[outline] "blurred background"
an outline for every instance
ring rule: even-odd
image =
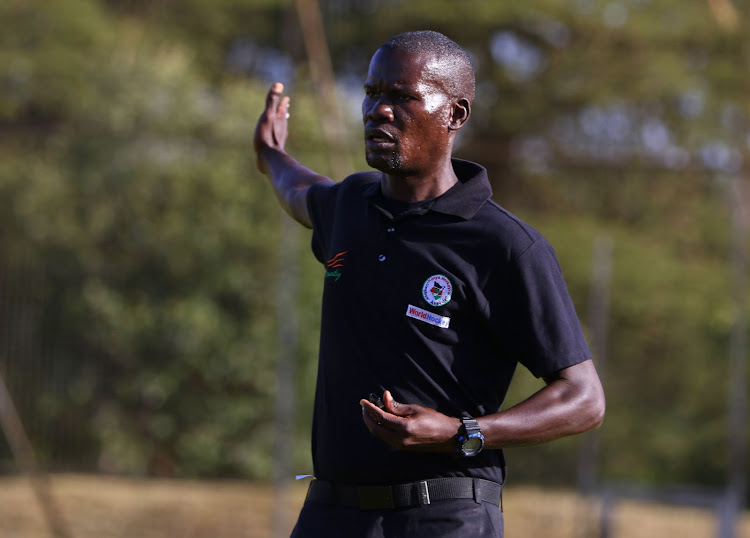
[[[470,51],[477,69],[478,89],[471,120],[459,138],[456,154],[488,167],[496,201],[541,231],[554,245],[603,379],[609,404],[605,424],[596,433],[543,446],[508,450],[507,531],[512,536],[750,536],[747,508],[747,348],[748,154],[750,150],[750,2],[743,0],[529,0],[522,2],[411,0],[0,0],[0,11],[0,462],[0,536],[281,536],[288,532],[307,483],[292,484],[294,475],[311,473],[309,442],[323,269],[309,252],[310,232],[292,225],[254,164],[252,133],[270,83],[281,80],[292,100],[288,149],[301,163],[337,179],[365,167],[359,110],[369,58],[383,41],[404,30],[431,29],[443,32]],[[631,517],[632,502],[680,511],[686,531],[617,529],[617,518]],[[538,534],[528,530],[546,509],[563,509],[571,522]],[[540,387],[540,381],[519,370],[506,405],[512,405]],[[187,523],[203,512],[212,504],[213,519]],[[170,511],[164,499],[179,499],[183,512]],[[535,506],[522,522],[524,496]],[[233,517],[219,517],[219,506],[231,506]],[[232,519],[232,535],[219,529]],[[213,487],[201,498],[200,483]]]

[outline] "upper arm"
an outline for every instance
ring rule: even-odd
[[[306,186],[306,187],[296,190],[288,194],[282,205],[289,215],[295,220],[307,228],[312,228],[312,222],[307,203],[310,186]]]
[[[561,380],[575,384],[581,384],[585,385],[592,382],[599,383],[599,378],[592,360],[585,360],[578,363],[559,370],[547,375],[543,376],[544,381],[548,384],[556,380]]]
[[[323,184],[332,187],[335,183],[330,179],[321,175],[319,180],[293,190],[287,192],[285,198],[282,202],[285,209],[291,217],[304,226],[308,228],[313,228],[311,212],[316,210],[310,205],[316,203],[315,198],[310,196],[310,190],[313,185]]]
[[[268,176],[275,193],[285,211],[295,220],[308,228],[312,228],[312,222],[308,202],[309,189],[314,185],[323,183],[333,185],[334,181],[302,165],[289,155],[284,152],[273,148],[266,147],[259,151],[265,165],[264,173]]]

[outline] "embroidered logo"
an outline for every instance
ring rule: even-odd
[[[426,280],[423,286],[422,291],[423,298],[432,306],[442,306],[446,304],[451,300],[452,294],[452,285],[447,277],[438,274],[432,276]]]
[[[406,312],[406,316],[441,328],[448,328],[450,323],[450,318],[448,317],[441,316],[409,304]]]
[[[326,263],[327,270],[324,278],[333,278],[336,282],[342,277],[341,269],[344,263],[344,255],[349,251],[344,251],[337,254]]]

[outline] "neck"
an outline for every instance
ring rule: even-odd
[[[443,194],[457,183],[458,179],[449,160],[447,165],[429,174],[408,174],[402,175],[384,174],[381,183],[383,195],[389,198],[406,202],[415,202],[435,198]]]

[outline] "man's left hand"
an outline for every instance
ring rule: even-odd
[[[455,452],[457,435],[461,423],[459,419],[450,417],[430,408],[415,404],[406,404],[395,401],[389,391],[385,391],[382,398],[384,406],[383,410],[365,399],[360,401],[363,420],[366,426],[371,433],[395,448],[403,450],[438,452]]]

